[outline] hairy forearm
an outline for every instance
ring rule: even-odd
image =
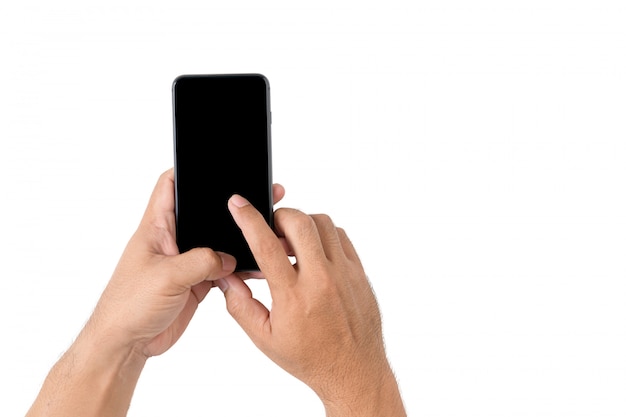
[[[37,398],[28,413],[26,417],[65,417],[69,416],[94,417],[120,417],[126,415],[137,381],[145,363],[146,358],[130,349],[113,347],[105,341],[91,338],[83,332],[76,341],[51,370],[46,379]]]
[[[397,382],[391,369],[387,369],[382,376],[378,379],[370,381],[367,388],[360,388],[358,394],[347,397],[339,398],[329,401],[323,399],[327,417],[406,417],[406,414]]]

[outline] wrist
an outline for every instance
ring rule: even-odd
[[[396,379],[390,367],[387,363],[378,373],[354,378],[350,384],[341,389],[320,397],[324,405],[327,417],[378,417],[382,416],[393,417],[402,417],[406,415]]]
[[[76,364],[81,365],[82,372],[97,385],[102,399],[111,406],[129,404],[137,382],[146,362],[147,358],[139,348],[129,343],[121,343],[114,335],[90,333],[88,325],[72,346],[70,350],[74,357]]]
[[[73,356],[76,363],[83,365],[85,371],[95,372],[104,377],[108,376],[114,379],[118,377],[130,378],[134,377],[138,378],[148,357],[142,353],[141,349],[129,343],[127,344],[121,343],[112,336],[105,334],[92,334],[85,328],[67,352]]]
[[[68,350],[52,369],[46,379],[38,397],[27,416],[44,416],[51,417],[73,415],[80,415],[84,417],[97,416],[118,417],[126,415],[137,381],[146,361],[146,357],[131,347],[120,346],[107,337],[97,337],[85,328]]]

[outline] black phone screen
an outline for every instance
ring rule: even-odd
[[[228,253],[236,257],[238,272],[259,269],[240,230],[234,222],[227,207],[227,200],[236,193],[248,199],[263,215],[270,226],[272,225],[272,189],[271,166],[269,84],[266,78],[259,74],[238,74],[234,75],[191,75],[178,77],[173,84],[176,212],[176,236],[178,248],[181,253],[195,247],[208,247],[214,250]]]

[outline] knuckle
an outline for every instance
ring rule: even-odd
[[[242,308],[242,304],[237,298],[233,297],[229,299],[228,300],[226,304],[227,310],[232,317],[238,317],[240,314]]]
[[[314,220],[311,216],[305,215],[304,213],[294,216],[292,221],[293,225],[293,230],[299,235],[307,235],[313,233],[317,228]]]
[[[311,216],[315,222],[315,223],[328,227],[334,227],[333,221],[329,215],[321,213],[322,214],[317,214],[311,215]]]
[[[221,258],[212,250],[208,248],[197,248],[193,251],[196,251],[195,261],[198,262],[198,270],[202,270],[206,276],[205,278],[210,278],[214,276],[216,272],[221,270]]]
[[[305,235],[305,236],[317,230],[316,224],[312,217],[296,209],[286,208],[281,208],[275,212],[274,217],[275,223],[279,224],[282,229],[288,234],[291,234],[295,236]]]
[[[205,265],[214,266],[221,263],[220,257],[212,250],[208,248],[197,248],[199,261]]]
[[[280,208],[274,211],[274,219],[275,223],[279,223],[281,224],[285,222],[288,222],[290,217],[297,213],[301,213],[298,210],[290,208]]]

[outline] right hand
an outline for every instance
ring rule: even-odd
[[[327,215],[307,215],[295,209],[281,208],[274,213],[275,232],[271,230],[259,212],[242,197],[235,195],[229,200],[229,208],[235,221],[241,229],[270,288],[273,306],[270,310],[253,297],[249,288],[239,276],[231,275],[216,282],[225,294],[227,309],[260,350],[281,367],[311,387],[324,402],[328,415],[372,415],[383,410],[385,415],[404,415],[396,383],[387,360],[382,337],[380,313],[375,297],[356,252],[344,231],[334,226]],[[382,397],[393,397],[398,414],[390,414],[391,409]],[[293,266],[288,256],[295,256],[296,262]]]

